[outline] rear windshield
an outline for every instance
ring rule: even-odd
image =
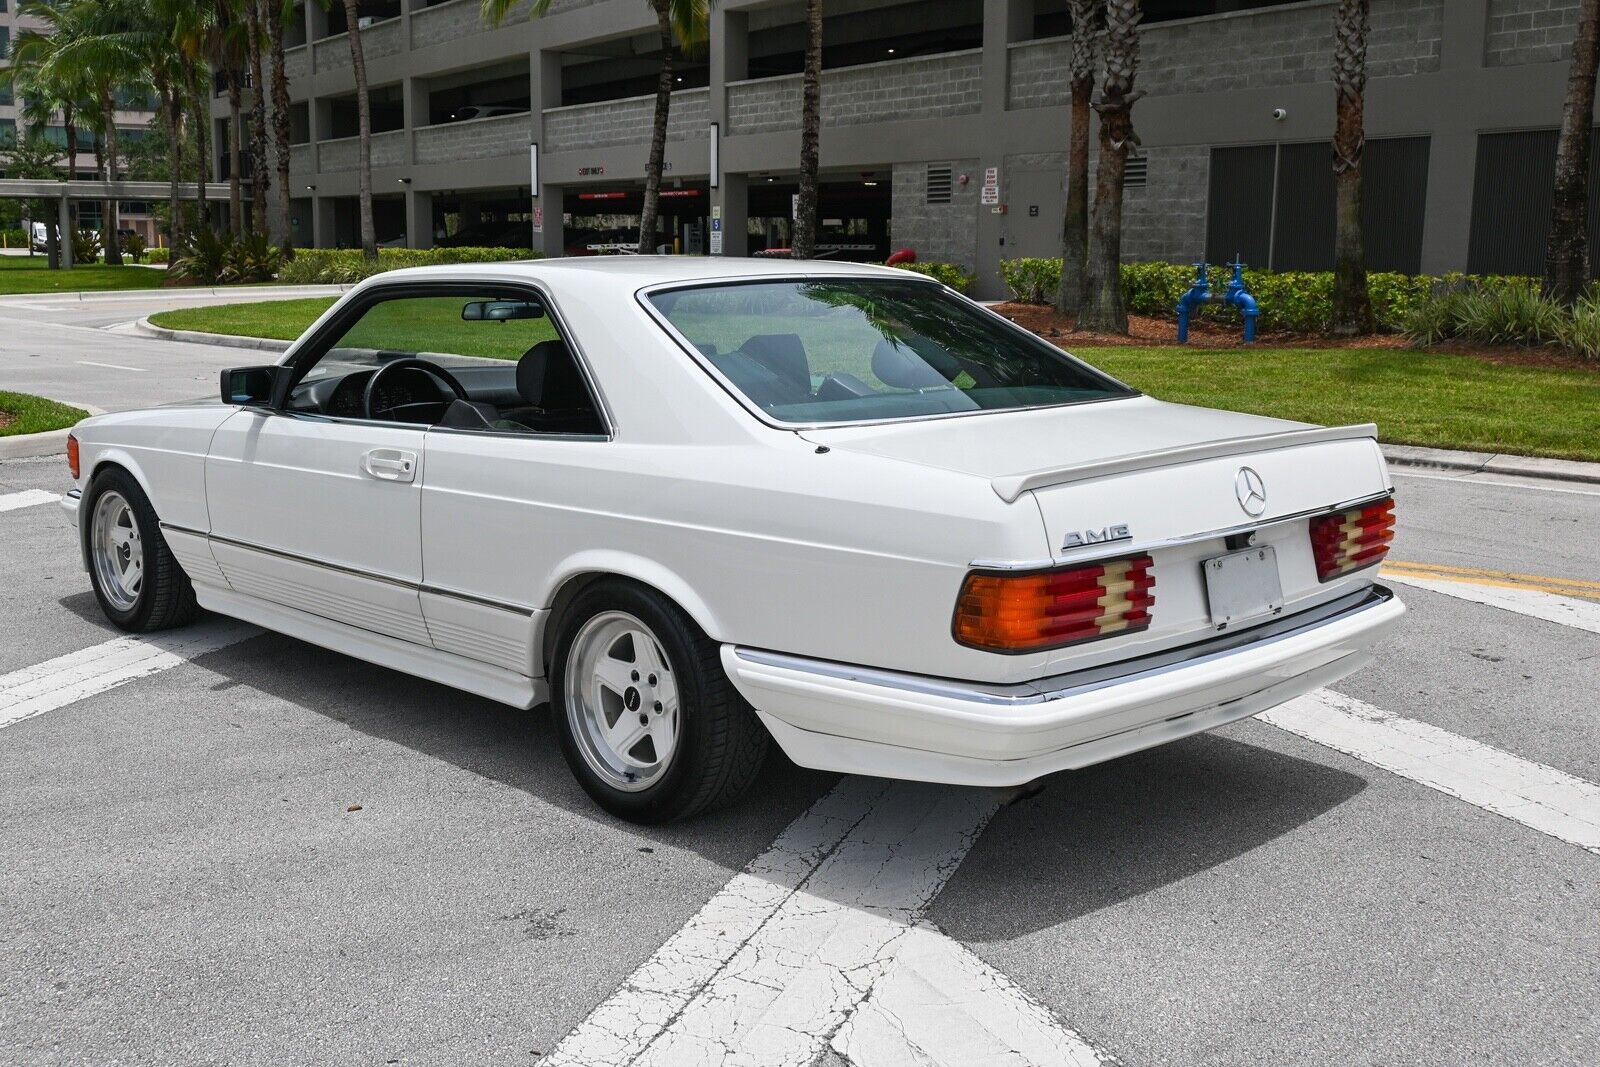
[[[1132,395],[1131,391],[1034,336],[995,319],[930,283],[861,279],[829,279],[727,284],[675,289],[648,295],[652,304],[749,402],[777,421],[800,424],[866,421],[1060,405]]]

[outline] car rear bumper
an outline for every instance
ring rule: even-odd
[[[725,670],[793,761],[817,769],[956,784],[994,786],[1021,784],[1056,771],[1086,766],[1253,715],[1343,677],[1371,661],[1371,648],[1387,636],[1406,609],[1388,589],[1374,586],[1289,618],[1170,653],[1015,685],[969,683],[832,663],[727,645],[721,650]]]

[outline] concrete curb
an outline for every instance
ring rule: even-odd
[[[1382,449],[1387,461],[1397,466],[1464,472],[1469,474],[1486,473],[1600,485],[1600,463],[1595,463],[1514,455],[1446,450],[1402,445],[1384,445]]]
[[[66,449],[67,438],[71,431],[71,427],[45,432],[5,437],[0,437],[0,460],[42,457],[63,454]],[[82,403],[72,403],[68,405],[87,411],[91,416],[105,413],[103,409]]]
[[[50,299],[74,300],[87,303],[124,300],[131,296],[171,294],[188,294],[222,296],[268,291],[277,294],[270,299],[293,299],[302,297],[333,296],[341,294],[353,286],[347,284],[339,284],[278,286],[272,284],[235,286],[191,287],[77,291],[55,291],[21,294],[9,294],[0,298],[0,307],[11,301],[27,303]]]
[[[175,330],[154,325],[146,317],[135,321],[135,329],[146,335],[165,340],[281,353],[287,349],[292,342],[273,339],[183,330]]]

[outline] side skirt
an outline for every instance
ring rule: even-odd
[[[198,603],[209,611],[236,618],[348,655],[525,710],[549,701],[548,683],[468,658],[388,637],[213,585],[193,583]]]

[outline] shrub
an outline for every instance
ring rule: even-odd
[[[1543,296],[1536,279],[1515,277],[1473,277],[1456,275],[1437,280],[1428,298],[1415,305],[1406,316],[1402,330],[1410,341],[1422,347],[1453,338],[1490,345],[1558,346],[1585,360],[1600,361],[1600,293],[1592,288],[1571,310]]]
[[[1061,263],[1060,259],[1042,258],[1021,258],[1001,261],[1001,275],[1016,301],[1035,304],[1052,304],[1060,285]]]
[[[78,264],[92,264],[98,262],[102,251],[102,246],[99,236],[91,230],[85,229],[79,229],[73,233],[72,245],[73,249],[73,263]]]
[[[1555,340],[1561,347],[1586,360],[1600,362],[1600,297],[1592,288],[1574,307],[1571,312],[1562,316],[1555,325]]]
[[[279,281],[294,284],[346,284],[358,281],[375,274],[406,267],[453,263],[496,262],[537,258],[536,254],[526,249],[462,247],[429,249],[379,249],[379,259],[375,263],[364,259],[359,249],[297,249],[293,259],[283,264],[279,273]]]
[[[0,228],[0,240],[3,240],[4,246],[8,248],[28,248],[28,237],[25,231],[20,227]]]
[[[123,238],[123,251],[136,263],[140,262],[147,249],[145,239],[136,231],[131,231]]]
[[[146,254],[150,263],[155,264],[168,263],[170,255],[170,249],[163,247],[148,249]]]
[[[959,292],[966,292],[975,280],[975,275],[955,264],[939,262],[913,262],[894,265],[898,268],[918,273],[930,277]]]
[[[188,235],[187,242],[173,262],[172,270],[176,276],[189,279],[205,285],[214,285],[222,279],[228,264],[230,242],[218,234],[208,226],[200,226]]]
[[[224,263],[221,277],[224,281],[238,283],[269,282],[278,274],[281,259],[280,251],[266,233],[254,232],[225,242]]]

